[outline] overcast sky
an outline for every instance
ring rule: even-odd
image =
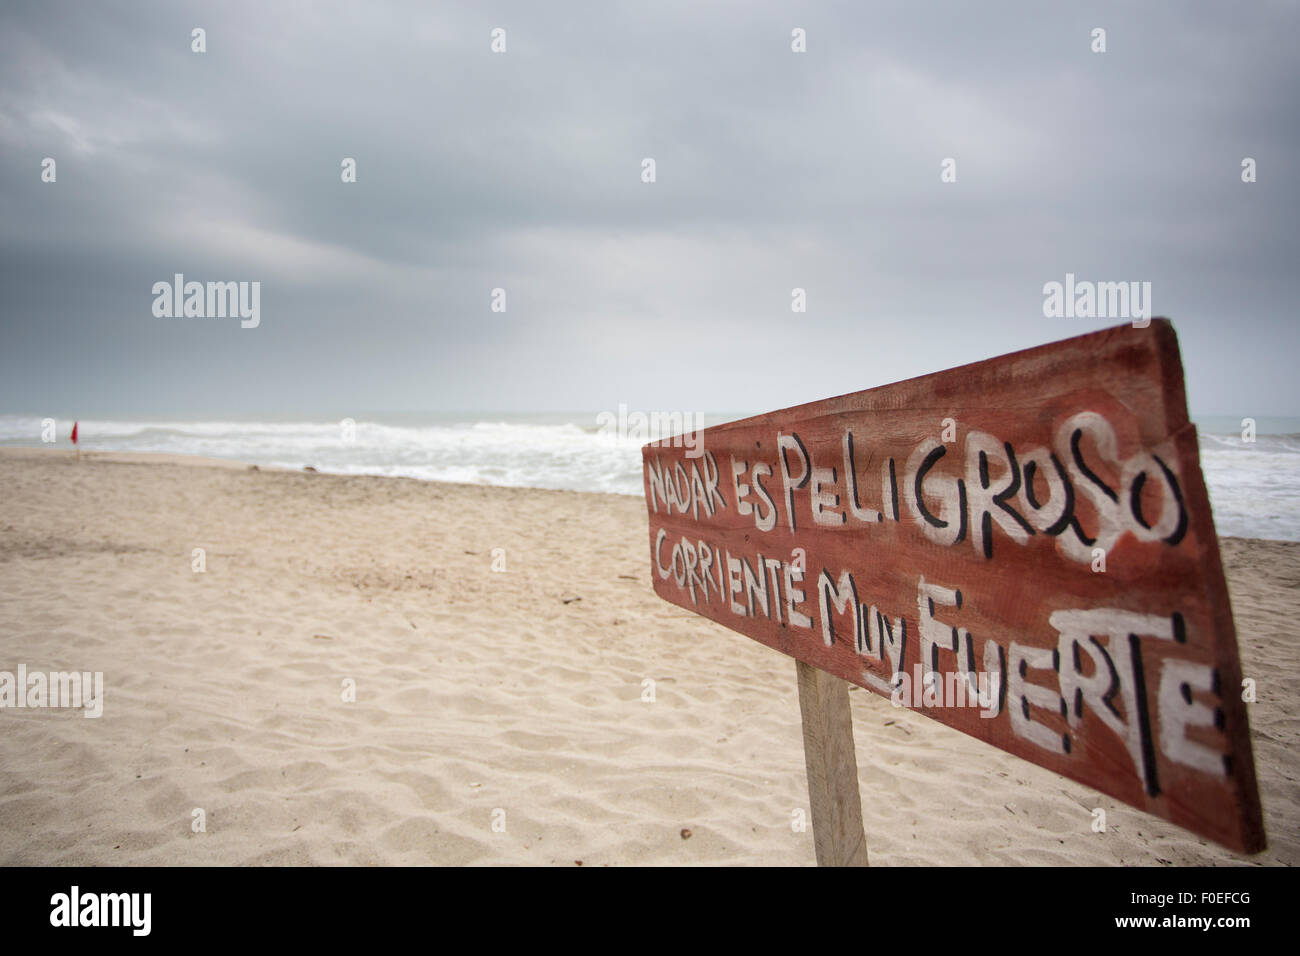
[[[646,3],[42,3],[5,2],[0,24],[0,412],[80,416],[326,416],[384,410],[770,409],[874,386],[1115,324],[1117,320],[1045,318],[1042,285],[1073,272],[1080,280],[1151,282],[1154,313],[1175,320],[1194,414],[1300,414],[1298,276],[1300,66],[1296,3]],[[180,272],[189,280],[261,282],[260,327],[243,330],[236,319],[155,318],[151,286]],[[342,158],[356,158],[357,183],[341,183]],[[791,312],[792,288],[806,288],[807,313]],[[1242,158],[1257,161],[1257,183],[1242,183]],[[791,52],[792,29],[806,30],[807,53]],[[57,182],[41,182],[43,158],[56,159]],[[206,29],[206,53],[191,52],[193,28]],[[491,311],[492,289],[505,288],[507,312]],[[505,29],[506,53],[492,53],[492,29]],[[957,182],[941,183],[941,162],[952,157]],[[655,159],[657,182],[641,182],[645,157]],[[1092,52],[1095,27],[1106,29],[1106,53]]]

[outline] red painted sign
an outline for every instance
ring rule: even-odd
[[[1153,320],[1147,328],[1120,327],[891,385],[749,418],[643,447],[653,584],[663,598],[989,743],[1243,852],[1259,851],[1264,841],[1234,627],[1193,428],[1188,421],[1176,337],[1168,320]]]

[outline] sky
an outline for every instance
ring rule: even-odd
[[[1300,75],[1297,3],[769,2],[539,3],[6,2],[0,12],[0,412],[89,418],[334,416],[372,411],[769,410],[901,380],[1127,321],[1045,316],[1043,285],[1056,280],[1150,282],[1153,313],[1175,321],[1193,414],[1300,415],[1300,323],[1296,305]],[[153,285],[179,272],[188,280],[260,282],[260,320],[155,316]],[[342,182],[343,159],[356,160],[356,182]],[[792,311],[793,289],[804,289],[806,312]],[[1254,159],[1256,182],[1243,182],[1243,159]],[[194,28],[205,30],[205,52],[192,50]],[[493,311],[493,289],[505,289],[505,311]]]

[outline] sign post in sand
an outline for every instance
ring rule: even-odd
[[[654,587],[660,596],[796,658],[816,856],[823,866],[867,863],[846,681],[1244,853],[1265,847],[1234,627],[1193,428],[1188,420],[1176,336],[1167,319],[1144,328],[1119,327],[886,386],[762,415],[643,446],[643,467]]]

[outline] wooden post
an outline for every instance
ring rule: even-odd
[[[797,675],[811,813],[817,862],[819,866],[868,866],[866,839],[863,825],[848,687],[846,681],[797,660]]]

